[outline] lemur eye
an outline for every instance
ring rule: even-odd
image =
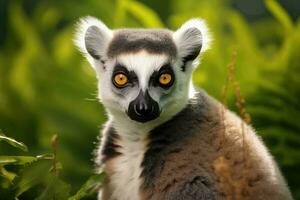
[[[128,78],[125,74],[121,73],[119,73],[115,75],[113,79],[113,81],[115,85],[115,86],[120,87],[124,87],[128,82]]]
[[[159,83],[163,85],[167,85],[171,83],[172,79],[172,75],[167,73],[163,73],[165,74],[161,74],[159,78]]]

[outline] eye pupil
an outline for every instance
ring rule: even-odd
[[[171,74],[162,74],[159,79],[160,84],[165,85],[169,84],[172,80],[172,78]]]
[[[126,75],[119,73],[121,74],[116,74],[114,77],[114,83],[117,87],[124,86],[128,83],[128,79]]]

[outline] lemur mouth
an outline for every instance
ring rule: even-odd
[[[159,117],[160,113],[160,111],[158,103],[154,100],[151,97],[148,92],[149,91],[142,92],[144,91],[140,91],[140,92],[136,99],[132,101],[129,105],[127,114],[132,120],[143,123],[153,120]]]

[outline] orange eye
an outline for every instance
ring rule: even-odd
[[[168,73],[164,74],[161,74],[159,78],[159,83],[163,85],[167,85],[172,81],[172,77],[171,74],[166,74]]]
[[[128,79],[127,76],[121,73],[117,74],[114,76],[114,82],[116,85],[117,86],[121,87],[126,85],[128,83]]]

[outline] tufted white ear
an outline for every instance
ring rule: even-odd
[[[103,63],[103,62],[106,58],[106,51],[109,43],[112,37],[112,31],[103,23],[97,19],[93,17],[86,17],[84,18],[83,18],[78,22],[74,41],[76,45],[79,49],[86,57],[93,67],[95,67],[96,63],[104,64]]]
[[[181,58],[183,62],[183,66],[182,71],[185,71],[185,66],[188,61],[197,61],[200,53],[206,51],[209,47],[211,39],[210,36],[208,29],[204,21],[205,20],[197,19],[191,19],[183,24],[179,29],[174,32],[173,37],[174,40],[178,50],[178,54],[180,58]]]

